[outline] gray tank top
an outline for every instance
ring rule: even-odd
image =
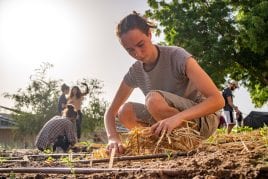
[[[124,77],[124,82],[128,85],[133,88],[140,88],[144,95],[146,95],[152,90],[163,90],[191,100],[197,103],[201,102],[205,98],[194,86],[189,79],[186,74],[186,62],[192,55],[184,49],[180,47],[170,46],[156,46],[159,50],[159,58],[157,63],[154,68],[150,72],[146,72],[143,67],[143,62],[137,61],[132,65],[127,73]]]

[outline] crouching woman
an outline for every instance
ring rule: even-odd
[[[77,110],[76,112],[73,105],[67,105],[67,106],[64,110],[62,116],[55,116],[47,122],[45,124],[38,134],[35,142],[35,146],[40,150],[43,151],[53,146],[53,152],[55,151],[57,147],[59,147],[65,152],[67,152],[70,146],[74,145],[76,143],[77,139],[75,128],[75,122],[77,115]]]

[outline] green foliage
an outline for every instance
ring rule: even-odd
[[[4,97],[10,98],[14,100],[16,109],[23,111],[27,111],[20,114],[13,114],[13,118],[16,120],[18,129],[17,131],[17,135],[23,138],[27,135],[33,135],[37,133],[41,129],[45,122],[54,116],[57,112],[57,103],[59,92],[59,81],[55,80],[47,79],[46,75],[48,71],[53,65],[47,63],[43,63],[40,68],[36,70],[36,74],[30,77],[30,83],[25,90],[19,89],[17,94],[10,94],[6,93]]]
[[[90,151],[92,144],[90,141],[82,141],[84,142],[79,142],[78,146],[85,146],[86,147],[86,151]]]
[[[49,156],[46,160],[45,162],[49,164],[53,163],[55,160],[52,156]]]
[[[266,124],[264,127],[260,129],[260,133],[264,142],[266,147],[268,148],[268,127]]]
[[[40,68],[36,70],[36,74],[32,75],[30,78],[30,83],[25,90],[19,89],[16,94],[5,93],[5,97],[14,100],[15,104],[15,108],[20,111],[26,111],[21,113],[14,113],[13,116],[17,123],[16,137],[20,137],[24,140],[28,134],[30,136],[35,136],[46,122],[54,116],[57,115],[57,109],[58,99],[60,91],[61,80],[53,80],[48,78],[47,75],[48,70],[54,66],[48,63],[43,63]],[[83,112],[84,118],[82,125],[84,132],[92,131],[96,128],[103,126],[103,118],[107,103],[99,97],[102,93],[102,85],[100,81],[96,79],[85,79],[82,81],[88,84],[90,90],[89,95],[86,96],[86,100],[84,102]],[[77,80],[77,84],[78,86],[82,83]]]
[[[16,174],[12,171],[11,173],[10,171],[9,178],[12,179],[16,179]]]
[[[74,167],[72,161],[71,156],[70,158],[71,153],[69,156],[63,156],[60,158],[60,162],[64,164],[66,166],[72,168]]]
[[[219,1],[183,0],[179,1],[175,0],[170,1],[160,0],[147,0],[148,4],[152,8],[146,12],[146,16],[152,19],[159,21],[160,26],[157,31],[162,31],[165,35],[165,40],[168,45],[172,45],[181,46],[185,48],[195,56],[199,63],[212,78],[219,88],[225,81],[227,76],[240,81],[247,88],[251,95],[252,100],[256,107],[260,107],[268,101],[268,91],[267,87],[268,81],[268,64],[267,55],[268,40],[267,32],[268,2],[263,0],[226,1]]]
[[[45,149],[44,152],[46,154],[52,154],[53,152],[52,147]]]
[[[6,158],[0,157],[0,164],[1,164],[7,160]]]
[[[249,132],[253,130],[253,128],[248,126],[244,126],[238,127],[240,126],[235,126],[232,130],[232,132],[238,133],[245,132]]]
[[[86,107],[84,108],[83,109],[83,119],[82,126],[83,130],[85,133],[93,131],[97,128],[101,128],[104,127],[104,123],[103,122],[104,118],[104,114],[107,106],[107,102],[105,102],[105,100],[100,98],[100,95],[102,95],[102,88],[103,88],[102,84],[99,80],[95,79],[91,79],[90,81],[88,80],[85,81],[89,84],[89,98],[88,100],[84,102]]]

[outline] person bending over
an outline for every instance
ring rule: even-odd
[[[135,12],[133,12],[122,19],[117,26],[116,33],[121,44],[128,54],[136,60],[124,77],[111,104],[108,108],[105,114],[105,126],[108,138],[108,143],[107,150],[110,154],[113,148],[119,154],[125,152],[116,129],[115,122],[116,115],[123,125],[129,129],[139,126],[151,126],[151,130],[153,134],[160,136],[162,132],[166,131],[169,133],[176,128],[182,127],[185,121],[192,121],[196,123],[201,136],[205,139],[212,135],[217,128],[219,123],[219,119],[215,113],[224,106],[224,99],[211,79],[208,75],[198,64],[191,54],[181,47],[173,46],[164,46],[153,44],[151,28],[156,27],[146,19]],[[135,88],[139,88],[145,96],[145,104],[130,102],[126,101]]]
[[[75,144],[77,140],[75,129],[75,122],[77,115],[77,113],[72,105],[67,105],[67,106],[64,110],[62,116],[54,116],[51,120],[47,121],[38,134],[35,142],[35,146],[40,150],[43,151],[53,146],[53,151],[55,151],[57,147],[61,147],[64,152],[68,151],[69,147]]]

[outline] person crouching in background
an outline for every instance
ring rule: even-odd
[[[75,119],[76,121],[77,113],[73,105],[67,105],[63,112],[62,116],[55,116],[51,119],[45,123],[45,124],[42,128],[37,136],[35,143],[35,145],[39,150],[43,151],[53,146],[53,151],[54,153],[59,146],[64,152],[67,152],[70,146],[72,146],[77,142],[77,138],[75,128]]]

